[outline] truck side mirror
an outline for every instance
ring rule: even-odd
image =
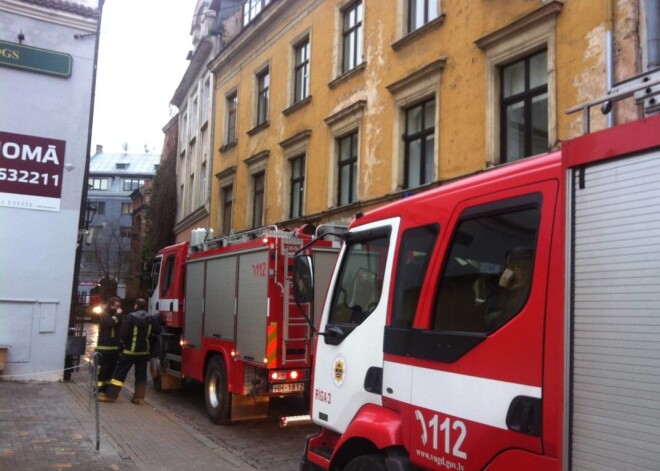
[[[152,290],[152,278],[150,273],[145,271],[141,273],[140,280],[140,286],[141,290],[149,292],[153,291]]]
[[[310,256],[299,255],[295,257],[293,267],[293,290],[294,298],[298,304],[313,302],[313,281],[312,260]]]

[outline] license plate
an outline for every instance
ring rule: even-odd
[[[271,391],[274,393],[286,393],[299,392],[303,392],[305,383],[286,383],[284,384],[273,384],[271,387]]]

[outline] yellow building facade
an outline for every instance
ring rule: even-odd
[[[210,222],[217,235],[273,224],[290,227],[304,223],[349,222],[354,214],[435,185],[494,166],[558,148],[562,141],[582,134],[582,115],[565,113],[568,108],[606,94],[608,73],[614,81],[640,73],[644,60],[643,27],[638,2],[630,0],[478,0],[246,0],[241,11],[242,31],[208,64],[214,78],[214,140]],[[635,106],[617,105],[616,122],[638,118]],[[606,126],[606,118],[593,111],[592,130]]]

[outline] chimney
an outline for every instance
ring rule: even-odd
[[[99,154],[103,152],[103,147],[104,146],[96,144],[96,154]]]

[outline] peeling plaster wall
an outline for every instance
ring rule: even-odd
[[[552,2],[537,0],[493,0],[485,2],[442,1],[441,6],[445,19],[401,44],[404,0],[364,0],[364,69],[337,81],[340,9],[349,3],[337,0],[278,0],[268,10],[270,15],[278,9],[285,13],[269,17],[249,41],[240,38],[216,59],[216,102],[214,175],[236,165],[233,228],[238,231],[249,228],[250,184],[246,158],[269,150],[266,171],[266,224],[287,220],[288,163],[280,143],[305,130],[310,130],[307,157],[305,215],[317,215],[331,209],[334,194],[332,169],[336,166],[332,132],[325,119],[361,100],[366,100],[360,119],[358,197],[363,202],[396,193],[396,149],[399,113],[394,97],[387,87],[403,80],[443,56],[447,57],[437,88],[436,166],[438,180],[453,178],[484,169],[487,157],[487,111],[489,90],[486,52],[474,44],[480,38],[503,29]],[[566,0],[556,18],[554,76],[556,107],[551,125],[556,129],[556,141],[549,144],[555,149],[564,141],[583,133],[580,114],[566,115],[566,109],[606,94],[606,67],[605,46],[607,1],[613,2],[616,80],[640,73],[639,30],[639,0]],[[292,45],[305,31],[311,34],[311,101],[294,111],[283,113],[290,105]],[[254,125],[254,72],[270,62],[271,81],[270,125],[250,137],[247,133]],[[219,153],[220,136],[224,136],[225,95],[238,88],[238,141],[235,147]],[[617,121],[637,118],[637,110],[632,105],[617,105]],[[212,221],[218,221],[218,181],[213,179]],[[595,109],[592,113],[592,130],[606,126],[606,119]],[[353,205],[343,213],[332,213],[331,219],[350,218],[356,209]]]

